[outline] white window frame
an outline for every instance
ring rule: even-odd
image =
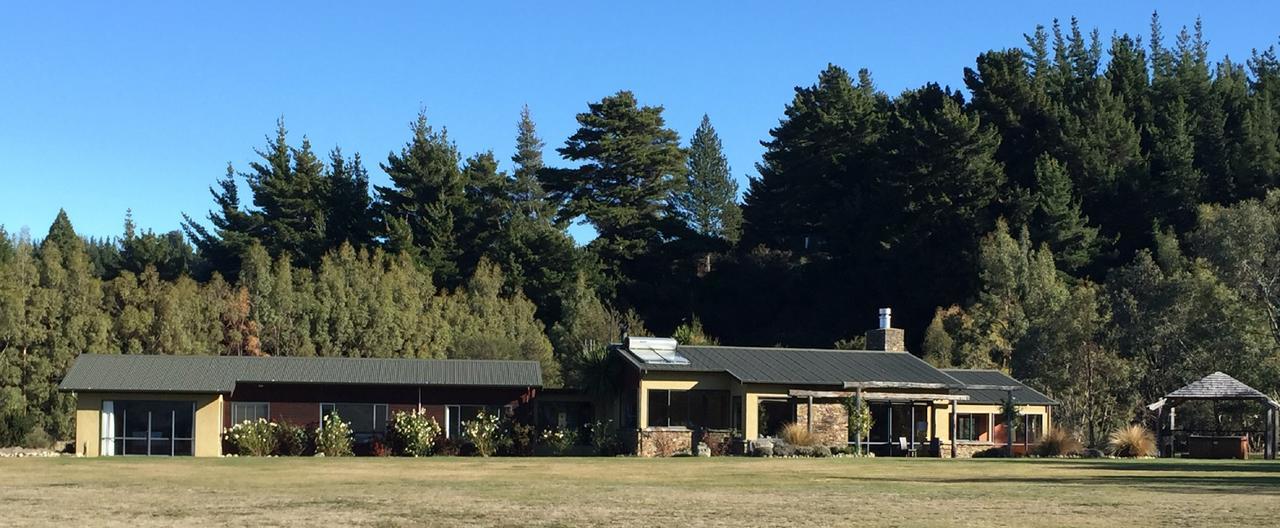
[[[270,402],[244,401],[231,401],[231,426],[244,422],[246,420],[236,420],[237,413],[235,408],[239,405],[245,405],[264,406],[265,410],[263,418],[270,421]]]

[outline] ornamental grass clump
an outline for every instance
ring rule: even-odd
[[[1054,427],[1045,433],[1034,447],[1033,454],[1042,457],[1052,457],[1075,456],[1083,452],[1085,446],[1069,431],[1060,427]]]
[[[231,444],[238,455],[245,456],[269,456],[275,454],[279,443],[278,432],[278,425],[263,418],[251,421],[246,420],[233,426],[225,432],[225,438]]]
[[[483,457],[493,456],[503,443],[503,432],[499,416],[480,411],[475,418],[462,423],[463,435],[472,446],[476,455]]]
[[[387,434],[387,441],[394,454],[401,456],[423,457],[434,454],[436,442],[441,433],[441,428],[434,418],[427,415],[425,410],[418,409],[410,412],[396,412],[393,416]]]
[[[780,434],[781,439],[788,444],[794,446],[812,446],[816,444],[816,438],[808,429],[806,425],[796,422],[792,422],[785,425]]]
[[[349,424],[341,419],[337,414],[332,412],[323,418],[322,425],[315,431],[316,445],[316,453],[327,457],[338,456],[352,456],[353,437]]]
[[[1112,456],[1130,458],[1153,456],[1156,452],[1156,441],[1150,430],[1143,426],[1134,424],[1113,431],[1108,438],[1108,451]]]

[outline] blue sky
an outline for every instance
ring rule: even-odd
[[[435,126],[445,126],[464,154],[491,149],[508,167],[519,109],[528,103],[548,148],[548,160],[575,128],[574,116],[590,102],[622,89],[633,90],[644,104],[665,105],[667,122],[687,140],[705,112],[719,130],[734,173],[743,186],[763,150],[759,143],[778,120],[796,85],[810,85],[827,62],[871,70],[880,88],[892,94],[931,81],[960,86],[962,71],[981,50],[1019,46],[1036,24],[1077,15],[1086,28],[1146,34],[1151,10],[1159,8],[1168,34],[1202,16],[1213,57],[1247,58],[1251,49],[1277,43],[1280,4],[1261,2],[1211,3],[1111,2],[950,2],[915,10],[888,2],[720,2],[402,2],[133,2],[37,3],[9,4],[0,22],[0,223],[13,233],[26,226],[40,238],[60,207],[67,209],[79,233],[95,236],[118,236],[127,208],[141,227],[164,231],[177,228],[183,212],[202,218],[212,203],[206,190],[230,163],[244,169],[281,114],[297,140],[305,133],[320,151],[340,145],[346,153],[361,152],[378,184],[387,180],[376,165],[408,139],[407,125],[422,106]]]

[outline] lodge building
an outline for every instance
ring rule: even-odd
[[[437,419],[447,438],[460,436],[460,425],[482,411],[504,414],[539,427],[581,428],[594,420],[611,420],[619,426],[629,452],[647,456],[689,451],[706,442],[745,442],[777,435],[786,423],[801,423],[826,446],[857,444],[878,455],[962,457],[996,447],[1025,451],[1052,423],[1053,400],[998,371],[937,369],[905,350],[903,331],[892,327],[885,308],[878,328],[867,332],[867,351],[683,345],[666,338],[628,337],[609,348],[617,377],[607,394],[543,388],[539,364],[531,361],[123,355],[80,355],[59,387],[77,396],[75,452],[85,456],[129,455],[222,456],[222,431],[238,422],[260,418],[312,427],[333,411],[351,424],[357,446],[366,446],[386,433],[388,418],[397,411],[420,409]],[[866,439],[849,435],[847,404],[860,400],[868,406],[873,421]],[[1010,399],[1019,409],[1018,423],[1006,423],[1002,406]]]

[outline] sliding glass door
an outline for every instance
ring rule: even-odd
[[[116,400],[102,402],[102,428],[103,434],[101,455],[137,455],[188,456],[193,454],[194,401],[149,401]]]

